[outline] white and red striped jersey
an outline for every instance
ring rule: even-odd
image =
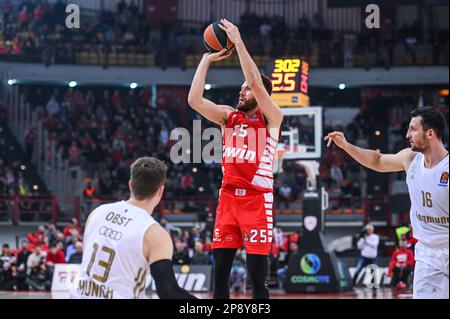
[[[266,126],[262,113],[259,111],[248,117],[241,111],[234,111],[229,116],[222,137],[223,148],[222,161],[222,167],[223,175],[222,188],[229,189],[235,189],[252,190],[265,193],[269,192],[273,192],[273,163],[277,145],[277,141],[269,135],[269,131]]]

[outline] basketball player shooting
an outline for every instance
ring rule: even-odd
[[[206,75],[211,63],[228,58],[233,53],[225,49],[219,52],[204,54],[195,74],[188,98],[189,105],[207,119],[221,126],[223,141],[223,153],[222,164],[223,178],[216,215],[212,246],[214,261],[214,298],[229,299],[229,277],[236,251],[245,243],[247,255],[247,269],[252,285],[252,297],[260,299],[269,298],[269,292],[266,281],[266,276],[268,268],[267,259],[271,247],[273,222],[272,216],[273,202],[273,161],[283,115],[280,109],[271,98],[272,85],[270,79],[261,75],[256,65],[247,51],[237,27],[223,18],[218,26],[226,32],[229,40],[233,42],[240,61],[245,80],[241,87],[237,109],[227,105],[217,105],[203,97]]]
[[[72,297],[78,299],[140,299],[145,298],[146,281],[149,268],[154,279],[158,296],[162,299],[192,299],[196,298],[180,287],[176,281],[172,265],[173,244],[169,235],[151,216],[163,194],[167,168],[164,163],[155,158],[143,157],[135,161],[131,167],[131,179],[128,184],[132,195],[128,200],[99,206],[90,215],[86,223],[85,231],[83,256],[79,275],[71,292]]]
[[[357,147],[347,142],[342,132],[332,132],[325,137],[329,147],[332,141],[361,164],[378,172],[392,172],[407,171],[407,183],[411,202],[410,217],[414,235],[418,242],[415,247],[415,264],[413,286],[413,299],[449,299],[449,188],[448,184],[449,164],[448,152],[443,145],[442,138],[446,125],[445,116],[435,108],[425,107],[414,110],[411,114],[412,118],[406,136],[412,147],[400,151],[396,154],[382,154],[378,152]]]

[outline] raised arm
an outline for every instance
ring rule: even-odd
[[[229,38],[234,44],[239,57],[242,70],[246,81],[253,93],[260,109],[267,121],[269,128],[279,128],[283,119],[283,114],[280,108],[272,99],[264,87],[258,67],[253,60],[247,50],[243,42],[237,27],[225,19],[221,19],[221,24],[218,25],[227,33]]]
[[[327,146],[331,146],[331,142],[335,142],[336,145],[348,153],[353,158],[362,165],[378,172],[392,172],[407,171],[411,162],[416,154],[417,153],[408,148],[402,150],[396,154],[383,154],[373,150],[363,149],[347,142],[346,138],[342,132],[331,132],[324,139],[328,142]]]
[[[207,119],[219,125],[225,125],[225,124],[230,113],[235,110],[230,106],[224,105],[218,105],[203,97],[206,75],[212,61],[219,61],[225,59],[230,56],[232,52],[228,52],[225,49],[217,53],[205,53],[196,71],[188,96],[188,102],[191,107]]]

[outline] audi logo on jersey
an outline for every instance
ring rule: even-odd
[[[122,232],[117,231],[109,228],[105,226],[102,226],[99,231],[99,234],[103,236],[117,241],[120,240],[123,236]]]

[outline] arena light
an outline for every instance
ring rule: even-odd
[[[200,187],[198,188],[199,192],[203,192],[204,190],[204,188],[202,187]]]
[[[210,86],[212,85],[208,83],[206,84],[205,85],[205,90],[210,90],[212,86]]]
[[[26,166],[25,165],[21,165],[20,168],[23,172],[24,171],[26,170]]]
[[[198,169],[195,167],[192,169],[193,173],[197,173]]]
[[[449,90],[447,89],[442,89],[444,90],[440,90],[439,93],[441,96],[449,96]]]
[[[381,134],[382,133],[378,130],[376,130],[374,134],[377,136],[380,136]]]
[[[75,81],[70,81],[69,83],[69,87],[71,87],[72,88],[77,86],[77,82]]]
[[[347,86],[343,83],[341,83],[340,85],[339,83],[339,88],[340,90],[344,90],[346,87]]]
[[[37,191],[39,189],[38,185],[34,185],[33,188],[33,190]]]
[[[9,84],[7,85],[13,85],[17,83],[18,82],[14,79],[9,79],[7,83]]]
[[[138,85],[136,84],[138,83],[133,82],[130,84],[130,88],[132,89],[136,89]]]

